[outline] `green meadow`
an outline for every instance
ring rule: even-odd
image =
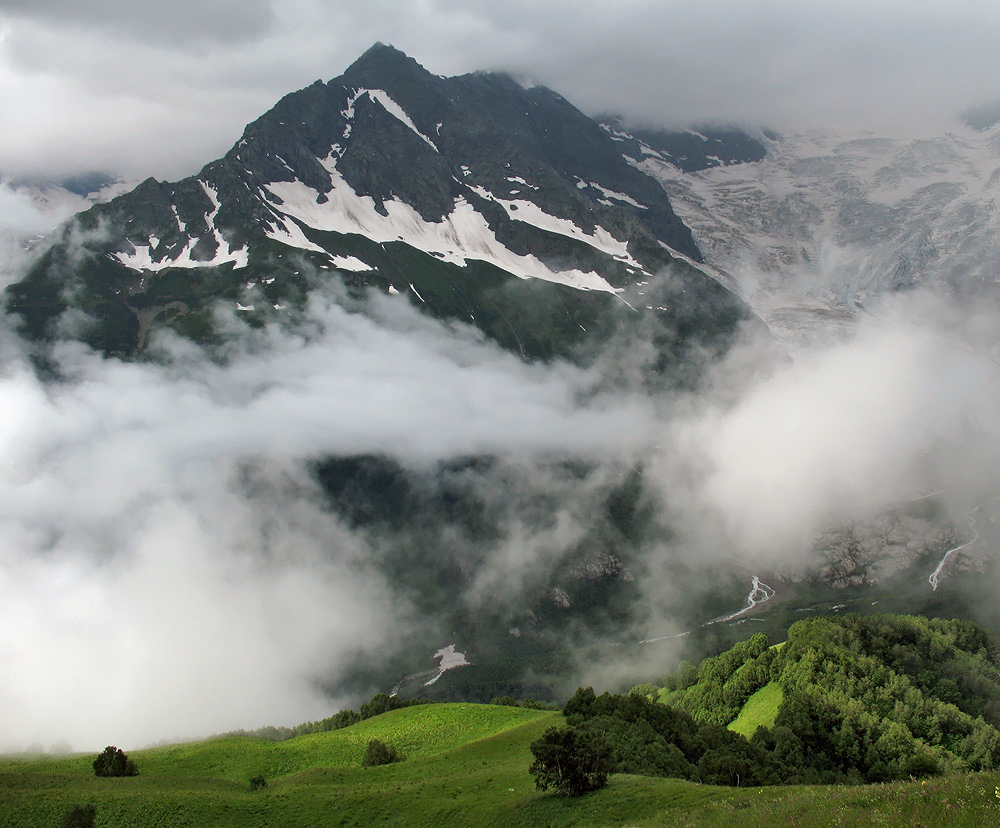
[[[760,726],[770,728],[774,726],[784,694],[779,684],[775,681],[771,681],[748,698],[738,716],[728,725],[729,729],[749,739]]]
[[[607,788],[574,800],[536,791],[528,770],[531,742],[563,718],[559,713],[487,705],[445,704],[399,709],[338,731],[307,735],[278,743],[234,736],[129,753],[141,770],[136,778],[97,778],[92,771],[92,754],[66,758],[0,759],[0,811],[4,828],[59,828],[73,805],[96,804],[98,828],[226,828],[348,826],[399,826],[437,828],[476,826],[531,828],[634,826],[709,826],[721,828],[768,826],[965,826],[975,828],[1000,822],[999,773],[967,775],[877,786],[805,786],[744,789],[715,787],[668,779],[613,775]],[[366,745],[374,737],[395,745],[407,758],[399,764],[368,768],[359,766]],[[249,778],[263,774],[269,786],[251,792]]]

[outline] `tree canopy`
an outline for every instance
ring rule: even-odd
[[[606,784],[610,766],[610,752],[604,740],[596,733],[579,729],[551,727],[530,746],[534,760],[529,770],[535,778],[537,788],[541,790],[554,789],[565,795],[574,797],[602,787]]]
[[[129,759],[127,755],[121,749],[114,746],[108,746],[97,757],[93,763],[94,773],[100,777],[124,777],[137,776],[139,772],[135,762]]]

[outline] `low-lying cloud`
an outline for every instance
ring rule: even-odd
[[[154,739],[327,716],[335,703],[320,691],[357,652],[375,655],[409,627],[407,603],[370,564],[372,551],[325,507],[308,465],[319,456],[383,453],[417,469],[441,459],[470,454],[611,456],[639,446],[651,417],[643,400],[593,398],[584,406],[575,398],[589,383],[588,373],[567,365],[530,366],[484,341],[477,333],[427,320],[400,299],[375,300],[372,317],[351,311],[327,297],[314,296],[307,323],[292,334],[273,329],[246,335],[221,365],[187,343],[164,342],[165,364],[127,363],[102,358],[76,345],[64,345],[55,353],[65,379],[46,384],[20,359],[9,360],[0,374],[0,636],[3,731],[8,744],[51,743],[53,733],[77,746]]]
[[[722,372],[725,382],[717,397],[710,391],[690,400],[667,425],[657,473],[669,500],[673,501],[695,537],[710,536],[724,554],[759,564],[785,565],[805,555],[810,539],[831,523],[846,519],[864,520],[932,491],[941,492],[957,516],[986,499],[1000,494],[1000,484],[993,459],[999,446],[1000,385],[996,358],[955,337],[953,311],[922,294],[887,302],[876,315],[862,319],[852,336],[803,353],[732,398],[732,372]]]
[[[465,326],[428,319],[401,297],[373,295],[363,308],[334,290],[314,293],[301,324],[252,330],[230,312],[231,344],[222,356],[173,338],[159,340],[158,362],[108,360],[70,342],[55,349],[61,380],[40,380],[7,330],[0,376],[0,728],[7,746],[68,742],[87,749],[319,718],[358,698],[330,694],[361,656],[371,662],[396,652],[412,631],[435,629],[415,599],[378,565],[389,550],[333,512],[312,471],[316,459],[381,454],[416,474],[462,457],[489,456],[504,461],[469,480],[508,503],[501,539],[470,552],[449,602],[472,608],[534,588],[565,563],[567,550],[590,542],[582,528],[622,470],[640,468],[665,534],[635,549],[645,605],[637,637],[671,630],[673,596],[686,586],[672,580],[671,564],[802,569],[812,563],[811,540],[830,521],[862,519],[935,489],[958,515],[1000,491],[994,463],[1000,402],[994,357],[969,345],[984,327],[977,317],[973,338],[963,338],[960,314],[946,300],[917,294],[894,300],[862,321],[853,335],[789,359],[773,360],[773,344],[746,338],[687,395],[607,391],[599,368],[524,363]],[[600,472],[577,477],[557,465],[567,457],[584,461]],[[464,555],[457,534],[447,554]]]

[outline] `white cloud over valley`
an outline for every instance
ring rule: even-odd
[[[375,659],[428,620],[416,616],[405,591],[386,579],[365,536],[349,530],[326,504],[309,467],[316,457],[383,452],[416,471],[459,456],[492,455],[512,458],[518,470],[488,484],[558,491],[562,512],[539,524],[515,521],[454,600],[474,606],[487,595],[516,593],[559,565],[563,548],[582,539],[578,523],[601,476],[584,485],[551,475],[550,458],[581,457],[614,470],[644,460],[665,516],[679,531],[673,551],[656,544],[642,551],[655,578],[642,587],[661,629],[670,624],[668,562],[680,556],[703,562],[793,568],[809,560],[812,536],[831,520],[868,517],[934,487],[953,503],[957,514],[998,491],[994,466],[1000,398],[995,362],[927,325],[932,303],[915,299],[867,320],[850,339],[788,361],[760,366],[760,345],[748,340],[728,357],[698,394],[663,397],[595,393],[597,375],[562,363],[527,365],[469,331],[424,318],[401,297],[376,299],[370,316],[354,312],[336,295],[314,297],[307,323],[296,330],[245,331],[222,364],[183,342],[165,342],[165,364],[120,363],[67,344],[58,354],[63,380],[43,383],[20,357],[9,356],[0,373],[0,718],[7,747],[67,741],[84,750],[112,741],[126,744],[319,718],[356,699],[329,698],[321,688],[338,682],[360,652]]]

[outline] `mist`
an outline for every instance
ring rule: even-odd
[[[0,180],[0,266],[0,289],[20,278],[31,255],[28,250],[28,244],[44,236],[71,215],[76,205],[54,205],[51,210],[45,211],[34,202],[26,190],[13,187],[6,182]]]
[[[357,653],[376,655],[411,625],[403,592],[391,590],[368,560],[375,555],[362,536],[347,530],[324,504],[308,466],[321,456],[382,452],[417,470],[440,459],[469,454],[614,456],[640,445],[651,420],[648,401],[594,396],[583,406],[576,399],[594,379],[570,365],[532,366],[500,350],[472,331],[427,320],[401,299],[375,299],[369,316],[346,308],[333,297],[316,294],[301,327],[255,332],[230,319],[241,336],[222,361],[176,339],[160,341],[162,364],[107,360],[77,345],[63,344],[53,353],[63,379],[43,383],[20,355],[7,359],[0,373],[0,593],[3,731],[10,746],[67,740],[75,747],[137,742],[323,717],[350,700],[328,698],[322,690]]]
[[[994,355],[971,346],[983,321],[978,314],[968,313],[969,330],[955,330],[955,305],[939,296],[925,292],[888,298],[876,311],[862,318],[848,338],[832,337],[826,344],[797,354],[795,359],[734,394],[738,374],[727,368],[730,360],[746,360],[746,353],[731,353],[700,394],[679,404],[665,428],[657,472],[663,491],[680,492],[681,514],[717,528],[721,545],[739,558],[775,565],[790,559],[825,525],[844,518],[862,520],[934,490],[943,493],[956,515],[1000,492],[994,459],[1000,438],[996,426],[1000,405],[1000,376]]]
[[[717,574],[720,566],[800,573],[816,563],[812,540],[832,521],[863,520],[932,490],[938,492],[956,516],[999,491],[995,462],[1000,405],[995,358],[978,347],[985,320],[939,295],[917,292],[893,298],[861,320],[854,331],[787,359],[761,329],[750,327],[693,391],[647,392],[641,382],[607,382],[608,366],[524,362],[464,325],[428,319],[403,297],[372,294],[361,304],[333,286],[314,292],[300,321],[252,330],[233,311],[218,310],[231,338],[220,353],[163,334],[155,343],[155,361],[124,362],[99,356],[79,344],[62,343],[52,352],[59,380],[39,378],[7,319],[0,377],[0,721],[4,749],[61,742],[89,750],[321,718],[364,699],[346,689],[357,666],[384,663],[417,640],[430,653],[452,641],[432,617],[434,600],[386,575],[385,558],[418,548],[418,526],[400,528],[393,543],[358,528],[332,508],[314,472],[322,457],[383,456],[418,476],[467,456],[496,458],[487,468],[454,475],[458,486],[474,487],[502,526],[496,542],[467,548],[460,533],[445,533],[436,556],[452,556],[463,576],[446,601],[472,611],[574,577],[571,552],[590,543],[591,520],[621,476],[639,469],[658,524],[672,530],[636,546],[632,562],[639,598],[630,640],[680,631],[677,603],[690,585],[676,578],[677,563]],[[649,651],[647,664],[579,663],[574,680],[599,684],[645,669],[658,676],[671,667],[673,644]],[[593,473],[567,473],[565,460],[586,462]]]

